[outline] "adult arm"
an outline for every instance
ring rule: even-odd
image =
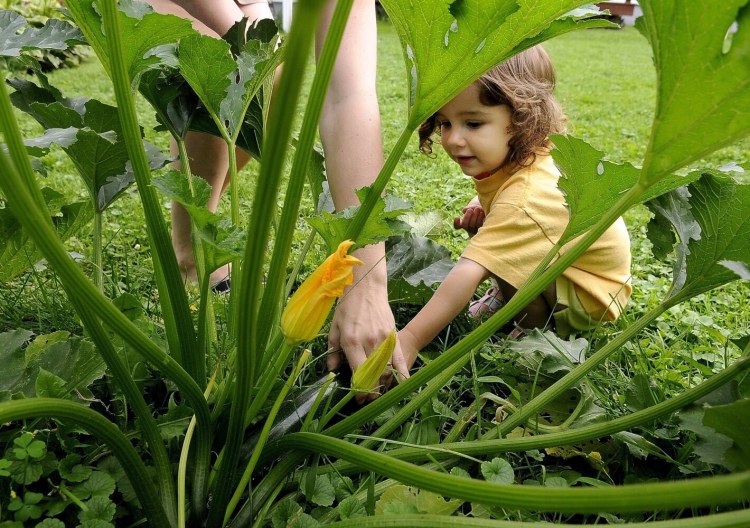
[[[428,302],[397,336],[407,365],[411,367],[416,359],[417,353],[430,343],[435,336],[456,317],[467,304],[476,290],[479,284],[489,276],[489,272],[481,265],[469,259],[461,258],[438,288],[436,292]]]
[[[360,204],[353,190],[370,185],[376,178],[383,164],[383,153],[380,119],[376,90],[376,70],[377,38],[374,0],[355,0],[340,47],[324,106],[320,124],[320,135],[326,155],[326,165],[330,189],[337,210]],[[336,308],[329,335],[329,347],[333,350],[328,357],[328,367],[333,370],[341,365],[343,351],[351,368],[355,371],[396,326],[387,298],[387,278],[384,243],[361,248],[354,253],[365,264],[355,268],[353,285],[347,290]],[[317,34],[316,51],[320,51],[335,4],[334,0],[327,5],[321,31]],[[409,375],[399,349],[394,352],[393,365],[405,377]]]

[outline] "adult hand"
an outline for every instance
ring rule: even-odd
[[[387,273],[383,253],[383,244],[359,249],[352,254],[365,263],[355,268],[353,284],[346,291],[336,307],[329,334],[329,354],[327,360],[327,369],[332,370],[339,368],[344,356],[352,371],[356,370],[388,335],[395,329],[395,321],[387,299]],[[391,361],[393,368],[402,379],[409,377],[407,364],[397,342]],[[380,380],[381,389],[385,390],[395,382],[393,371],[386,368]],[[360,403],[373,400],[379,396],[377,391],[367,395],[361,395],[356,398]]]

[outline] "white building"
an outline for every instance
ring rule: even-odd
[[[612,15],[621,17],[625,25],[633,25],[636,19],[642,15],[642,10],[637,0],[610,0],[612,1],[598,2],[597,5],[601,10],[608,10]]]

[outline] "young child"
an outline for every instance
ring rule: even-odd
[[[559,172],[551,158],[549,134],[563,132],[565,118],[553,95],[556,73],[542,46],[536,46],[513,57],[491,70],[445,105],[420,128],[420,149],[427,154],[431,153],[431,136],[436,130],[446,152],[474,182],[478,194],[454,221],[454,227],[466,229],[472,237],[458,262],[427,304],[398,335],[406,363],[411,366],[419,352],[466,306],[480,283],[491,277],[495,286],[471,306],[470,313],[476,315],[497,311],[507,299],[512,297],[560,237],[568,224],[569,213],[558,185]],[[514,323],[524,328],[551,327],[563,335],[593,328],[600,320],[615,320],[630,296],[630,240],[621,217],[571,266],[551,285],[516,316]]]

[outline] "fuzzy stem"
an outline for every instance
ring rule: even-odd
[[[245,469],[234,494],[227,508],[224,519],[224,524],[227,524],[233,513],[247,486],[267,440],[277,414],[283,403],[285,398],[311,354],[310,350],[305,350],[301,356],[294,370],[285,383],[267,417],[263,428],[250,460]]]
[[[93,259],[94,273],[93,278],[94,284],[101,293],[104,294],[103,276],[102,237],[103,237],[102,230],[103,214],[101,211],[95,210],[94,217],[94,226],[92,239],[93,245]]]
[[[324,4],[323,0],[312,0],[298,3],[297,10],[288,39],[286,61],[270,112],[268,130],[263,149],[263,156],[248,229],[248,236],[236,299],[233,294],[233,316],[244,324],[237,325],[236,379],[225,448],[225,461],[219,470],[215,484],[212,509],[207,524],[211,528],[221,524],[235,481],[231,476],[238,459],[244,434],[245,413],[250,401],[250,394],[258,373],[256,369],[260,362],[258,356],[264,352],[255,347],[259,330],[258,301],[260,297],[262,272],[278,189],[302,82],[314,32]]]

